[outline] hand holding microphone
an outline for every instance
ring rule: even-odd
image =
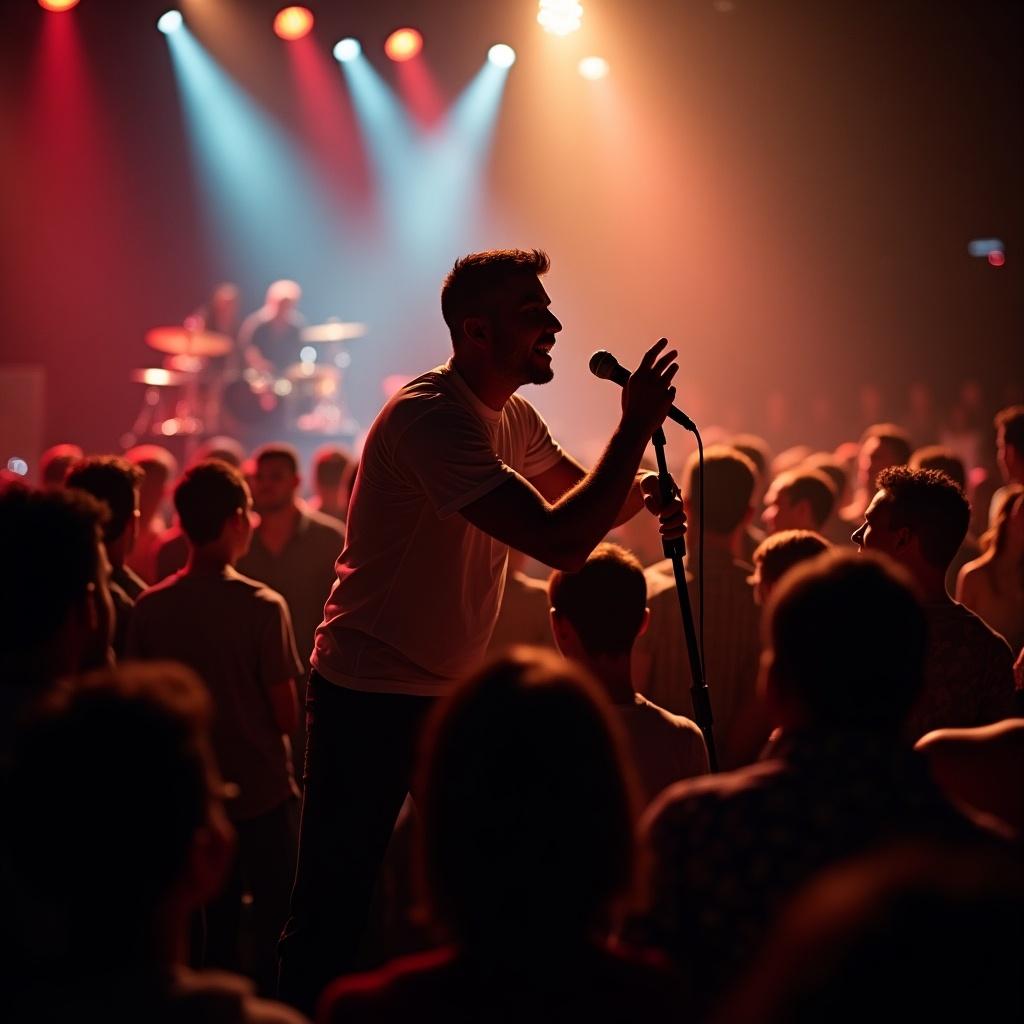
[[[609,351],[599,350],[592,355],[589,364],[590,370],[595,376],[612,381],[625,389],[636,374],[630,374]],[[672,404],[670,397],[667,412],[663,412],[651,432],[659,426],[666,416],[691,431],[696,431],[695,424],[687,415]],[[666,339],[662,339],[646,353],[637,372],[644,367],[644,362],[668,343]],[[675,365],[670,368],[671,372],[666,376],[666,382],[671,380],[679,366]],[[674,351],[667,354],[663,359],[673,360],[678,353]],[[669,388],[674,398],[675,389]]]

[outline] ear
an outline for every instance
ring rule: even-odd
[[[636,635],[636,639],[644,635],[649,628],[650,620],[650,607],[645,607],[641,623]]]
[[[896,550],[902,550],[910,546],[916,539],[908,527],[902,527],[895,531],[895,546]]]
[[[560,614],[556,608],[552,607],[549,611],[551,626],[556,645],[565,658],[578,658],[582,649],[577,633],[566,617]]]
[[[207,904],[220,893],[233,865],[236,847],[236,838],[234,830],[221,810],[217,809],[212,813],[210,821],[203,825],[196,831],[189,849],[186,868],[187,875],[186,879],[190,901],[197,907]]]
[[[751,523],[756,511],[753,505],[748,505],[744,514],[741,525],[744,530]]]
[[[462,325],[463,333],[464,337],[470,342],[478,346],[485,345],[490,339],[490,327],[486,318],[477,316],[464,318]]]

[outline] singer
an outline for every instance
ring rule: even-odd
[[[381,860],[409,785],[418,729],[433,703],[457,680],[477,669],[497,619],[510,546],[562,570],[576,570],[612,526],[633,516],[644,505],[661,519],[661,531],[668,539],[682,536],[686,524],[678,498],[662,506],[656,475],[637,472],[644,449],[672,406],[676,354],[663,339],[649,349],[623,388],[621,419],[596,467],[588,473],[552,439],[542,417],[515,391],[526,383],[543,384],[553,379],[552,351],[562,326],[539,279],[550,267],[543,251],[498,250],[467,255],[456,262],[441,288],[441,309],[454,345],[451,360],[408,383],[383,408],[368,434],[350,504],[347,541],[336,565],[337,577],[315,640],[307,697],[308,735],[298,868],[288,923],[281,941],[281,993],[308,1012],[328,980],[353,967]]]

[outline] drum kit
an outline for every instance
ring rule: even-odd
[[[292,432],[353,437],[359,428],[347,411],[342,391],[343,371],[352,362],[344,344],[367,334],[366,324],[333,320],[301,330],[301,361],[286,368],[280,376],[250,368],[232,373],[227,365],[236,352],[232,339],[225,334],[183,326],[163,326],[150,329],[145,336],[146,345],[163,355],[162,366],[132,369],[129,379],[144,386],[143,404],[126,439],[133,444],[145,436],[196,438],[213,433]]]

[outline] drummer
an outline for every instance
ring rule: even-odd
[[[298,361],[302,345],[301,334],[305,321],[296,308],[302,294],[300,286],[293,280],[282,279],[272,283],[268,288],[264,305],[245,319],[239,331],[239,348],[248,367],[275,376],[281,376],[288,366]]]

